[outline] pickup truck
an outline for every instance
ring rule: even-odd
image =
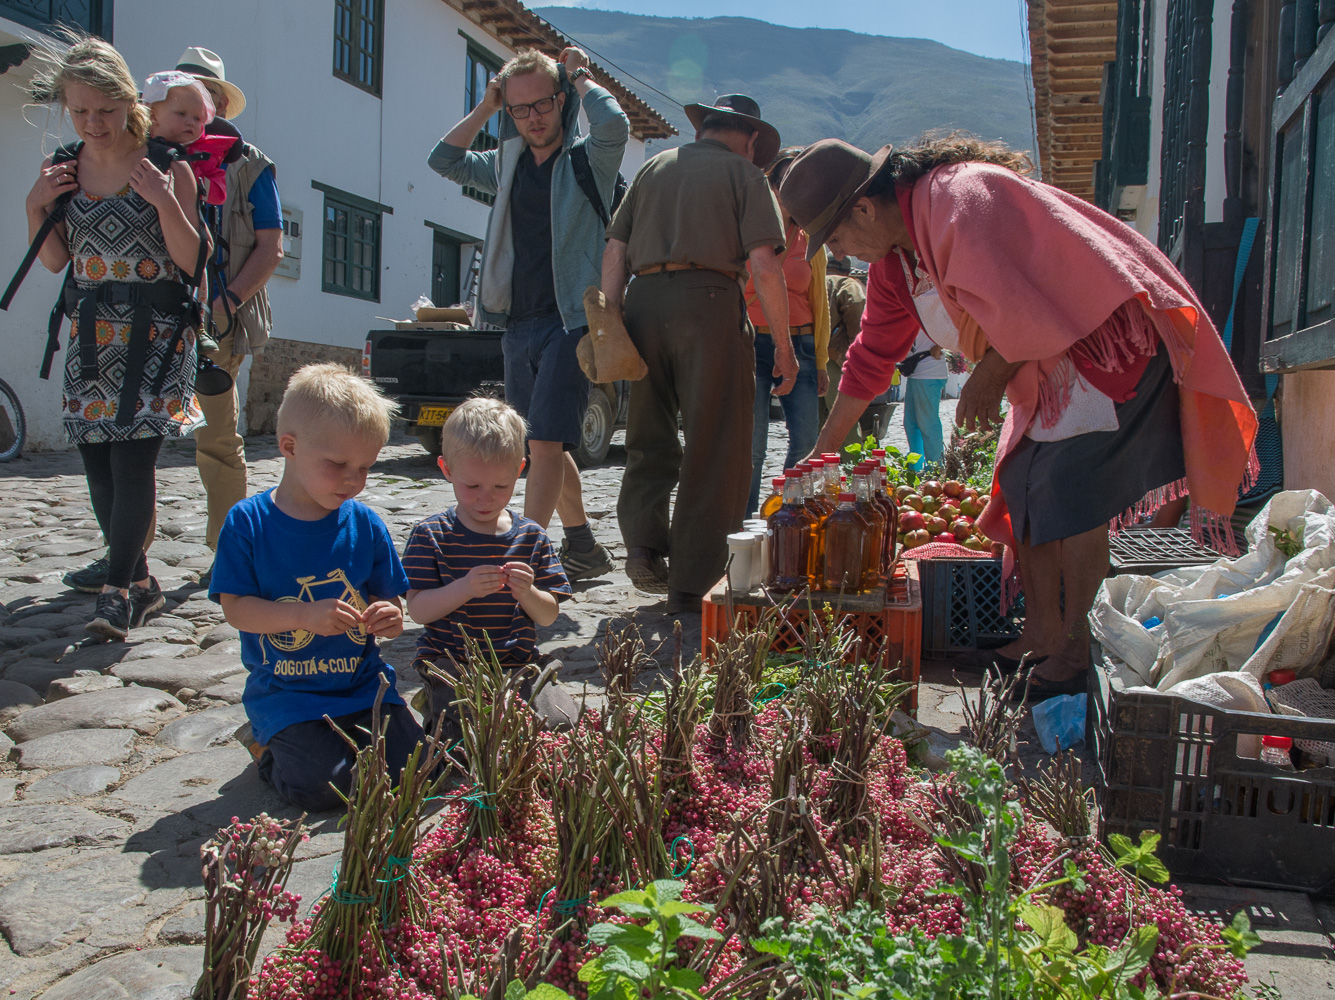
[[[474,395],[483,394],[504,398],[504,370],[500,330],[474,330],[456,322],[401,322],[393,329],[370,330],[363,349],[362,372],[400,405],[400,419],[406,420],[408,433],[415,435],[430,454],[440,455],[440,429],[453,408]],[[605,461],[614,431],[625,428],[630,384],[623,381],[591,386],[580,442],[573,456],[582,468]]]

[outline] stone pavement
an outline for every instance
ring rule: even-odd
[[[65,590],[60,575],[97,557],[102,547],[76,453],[37,454],[0,467],[0,904],[0,996],[54,1000],[187,996],[200,967],[203,910],[198,849],[231,816],[294,815],[263,783],[232,733],[243,719],[238,636],[195,582],[212,558],[203,543],[204,503],[189,441],[168,443],[159,466],[159,536],[150,550],[150,567],[168,595],[168,607],[125,643],[85,644],[83,629],[94,599]],[[673,630],[661,600],[636,592],[620,570],[580,585],[540,644],[565,662],[564,682],[576,691],[595,680],[595,649],[603,630],[633,615],[666,664]],[[452,492],[415,440],[398,437],[385,449],[361,498],[384,516],[400,546],[414,522],[451,504]],[[1330,942],[1305,896],[1284,904],[1302,918],[1277,923],[1275,960],[1256,969],[1292,969],[1298,960],[1323,983],[1330,980]],[[335,813],[310,816],[312,839],[300,848],[289,888],[302,894],[304,911],[328,888],[342,840]],[[614,445],[608,464],[583,474],[586,500],[595,533],[620,562],[624,553],[614,515],[625,449]],[[919,717],[935,727],[932,748],[943,752],[960,732],[962,699],[946,664],[926,664]],[[282,467],[271,438],[249,440],[252,491],[275,485]],[[408,668],[419,627],[411,624],[402,637],[386,645],[387,662]],[[688,657],[700,647],[700,616],[682,616]],[[771,424],[771,463],[783,457],[783,429]],[[399,672],[399,690],[410,695],[419,684],[410,668]],[[1317,996],[1317,992],[1287,992],[1288,997]],[[271,929],[267,947],[281,940]]]

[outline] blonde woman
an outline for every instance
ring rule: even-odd
[[[195,274],[203,235],[195,226],[196,183],[188,166],[176,162],[164,173],[146,158],[149,118],[124,59],[112,46],[96,38],[74,37],[67,51],[46,54],[33,91],[36,100],[56,104],[67,114],[80,141],[44,161],[26,203],[30,239],[36,239],[58,203],[65,199],[63,220],[51,227],[39,250],[40,260],[54,273],[69,269],[61,298],[72,320],[63,373],[64,430],[83,458],[93,508],[108,546],[108,574],[88,631],[108,639],[121,639],[164,603],[160,588],[149,574],[143,547],[156,507],[154,464],[165,435],[176,436],[192,416],[198,318],[185,277]]]

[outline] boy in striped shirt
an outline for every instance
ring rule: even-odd
[[[559,602],[571,596],[571,588],[547,533],[538,523],[508,509],[524,460],[525,422],[513,408],[493,398],[473,398],[452,411],[442,430],[441,472],[454,486],[456,505],[415,525],[402,557],[410,586],[405,607],[413,620],[426,626],[418,644],[415,666],[425,679],[430,663],[452,673],[451,659],[467,669],[466,635],[494,649],[502,665],[515,671],[535,663],[548,680],[534,695],[532,679],[522,691],[549,727],[572,723],[578,711],[572,698],[553,681],[560,661],[538,657],[536,627],[550,625],[557,619]],[[453,689],[429,679],[429,721],[446,712],[446,739],[459,739]]]

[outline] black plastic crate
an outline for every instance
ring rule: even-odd
[[[1180,697],[1113,690],[1096,643],[1087,720],[1087,739],[1096,753],[1101,781],[1099,792],[1099,838],[1118,832],[1136,841],[1143,829],[1161,834],[1158,854],[1176,879],[1250,885],[1335,897],[1335,768],[1323,767],[1288,773],[1254,758],[1238,756],[1238,737],[1245,735],[1276,735],[1314,739],[1335,739],[1335,721],[1228,711]]]
[[[1158,529],[1154,528],[1132,528],[1110,536],[1110,559],[1113,575],[1130,574],[1150,575],[1164,570],[1197,565],[1207,565],[1220,558],[1220,554],[1195,541],[1189,531],[1179,528]]]
[[[918,559],[923,602],[923,658],[937,658],[973,650],[999,647],[1019,636],[1024,618],[1023,597],[1019,595],[1004,615],[1000,611],[1002,580],[1001,559],[951,558]]]

